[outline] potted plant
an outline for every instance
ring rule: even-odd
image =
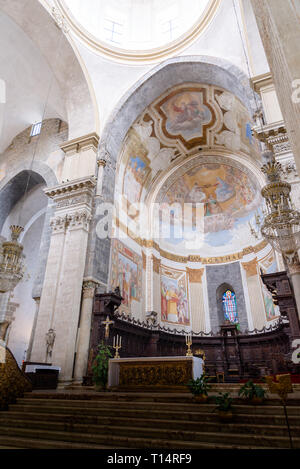
[[[262,386],[256,384],[251,380],[250,380],[242,386],[239,391],[239,396],[244,398],[248,400],[250,403],[255,404],[261,404],[264,400],[266,395],[266,391],[262,388]]]
[[[210,379],[209,377],[204,374],[202,374],[202,376],[196,379],[193,379],[189,381],[188,386],[191,392],[194,396],[194,400],[197,402],[206,402],[208,399],[208,393],[211,387],[209,383]]]
[[[229,393],[219,393],[219,395],[214,397],[217,408],[216,406],[220,420],[225,422],[230,421],[232,420],[233,416],[232,409],[232,405],[233,399],[231,398]]]
[[[105,391],[106,389],[108,378],[108,366],[109,360],[112,356],[109,346],[105,345],[102,341],[98,348],[98,352],[96,356],[92,367],[93,375],[93,381],[96,386],[96,389],[100,391]]]

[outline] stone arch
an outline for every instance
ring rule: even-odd
[[[43,176],[38,172],[24,168],[16,173],[9,181],[0,185],[0,233],[2,229],[4,224],[4,223],[10,212],[17,202],[24,196],[25,192],[28,192],[36,186],[40,184],[47,184]]]
[[[21,28],[35,44],[50,66],[65,98],[65,102],[68,116],[69,134],[69,140],[78,137],[94,132],[98,132],[99,128],[98,107],[97,107],[93,89],[91,84],[74,46],[57,26],[54,20],[47,10],[40,2],[33,0],[21,3],[17,0],[12,0],[8,2],[5,0],[0,0],[0,9],[6,14]],[[56,53],[59,44],[59,54]]]
[[[207,84],[219,86],[231,92],[241,100],[249,110],[254,111],[255,107],[253,92],[247,75],[240,69],[226,60],[220,58],[207,56],[186,56],[168,60],[153,69],[141,78],[121,99],[108,120],[103,131],[99,151],[102,152],[108,152],[113,161],[116,162],[124,139],[130,127],[144,110],[148,106],[159,96],[168,89],[176,85],[187,82],[191,82]]]

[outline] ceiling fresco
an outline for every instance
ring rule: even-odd
[[[124,144],[121,157],[122,177],[119,188],[129,203],[134,203],[142,200],[143,188],[146,195],[156,175],[169,168],[170,163],[177,159],[182,158],[194,153],[196,149],[224,149],[236,152],[243,152],[255,160],[259,158],[259,149],[257,141],[253,138],[251,130],[251,117],[245,106],[233,95],[228,92],[213,86],[194,84],[185,84],[168,91],[145,110],[143,114],[130,129]]]

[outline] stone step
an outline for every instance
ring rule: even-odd
[[[73,392],[67,392],[63,391],[57,392],[36,392],[24,394],[24,398],[36,399],[59,400],[82,400],[86,401],[91,400],[94,402],[98,400],[102,401],[133,402],[153,402],[170,403],[170,393],[153,393],[113,392],[87,392],[83,391]],[[194,402],[192,394],[188,393],[182,394],[172,393],[172,404],[181,403],[185,404]],[[281,405],[280,399],[273,395],[271,399],[269,395],[268,398],[264,403],[265,406]],[[300,399],[291,394],[288,400],[288,406],[300,406]],[[236,396],[234,399],[236,403],[243,405],[245,401]],[[217,395],[219,391],[217,392],[209,392],[210,400],[213,395]],[[225,392],[227,390],[221,390]],[[296,396],[299,396],[298,392]],[[239,387],[237,389],[238,392]]]
[[[59,441],[39,439],[35,439],[25,438],[13,436],[2,435],[0,430],[1,443],[5,444],[7,446],[0,446],[0,449],[64,449],[115,449],[115,446],[108,446],[100,445],[79,443],[64,441]],[[125,449],[127,448],[122,448],[118,447],[118,449]]]
[[[227,436],[230,441],[225,441],[224,434],[216,433],[185,432],[185,436],[189,433],[190,440],[186,440],[182,438],[182,431],[176,432],[165,431],[166,438],[162,439],[158,434],[157,429],[144,429],[143,435],[136,437],[128,436],[131,429],[123,428],[119,429],[118,433],[112,433],[111,427],[104,427],[105,434],[91,434],[87,433],[65,432],[52,431],[48,430],[43,431],[42,440],[40,430],[36,429],[29,429],[10,427],[0,427],[0,438],[4,443],[4,438],[7,437],[36,439],[39,444],[39,449],[43,441],[47,441],[51,440],[56,442],[79,443],[81,445],[92,444],[109,446],[115,448],[130,448],[145,449],[149,448],[172,449],[232,448],[256,449],[277,448],[289,448],[289,442],[287,438],[280,437],[254,436],[241,435],[231,434]],[[294,439],[294,446],[300,449],[300,439]],[[148,438],[144,435],[148,433]]]
[[[59,409],[71,407],[76,408],[76,407],[80,408],[84,411],[91,408],[94,409],[112,409],[112,411],[117,411],[129,408],[127,402],[118,402],[117,406],[115,401],[106,401],[62,400],[56,400],[34,399],[24,398],[17,400],[17,404],[10,406],[11,409],[17,410],[26,410],[26,406],[31,412],[34,408],[38,411],[49,411],[49,413]],[[134,409],[141,409],[149,411],[160,410],[167,410],[170,412],[198,412],[201,407],[201,412],[213,412],[216,404],[193,404],[189,403],[185,404],[154,402],[134,402]],[[271,406],[259,405],[257,406],[248,404],[246,405],[233,405],[233,412],[236,413],[275,415],[284,415],[284,411],[282,406]],[[288,415],[300,415],[300,407],[296,406],[288,406]]]
[[[13,416],[9,412],[0,413],[0,424],[7,427],[30,428],[38,428],[42,430],[46,429],[58,431],[76,431],[77,428],[84,433],[101,433],[105,426],[116,427],[126,427],[131,428],[131,432],[140,435],[143,431],[144,427],[151,429],[171,430],[182,431],[183,428],[195,432],[202,431],[215,433],[216,432],[227,434],[231,433],[242,434],[269,435],[287,437],[287,430],[286,425],[272,425],[244,424],[237,422],[229,423],[225,425],[219,421],[211,422],[196,422],[177,420],[140,419],[115,417],[105,417],[101,416],[92,418],[87,418],[86,416],[60,415],[56,414],[54,419],[45,418],[44,414],[39,414],[40,418],[33,414],[27,418],[21,415],[17,416]],[[300,437],[300,426],[292,426],[292,433],[294,437]]]
[[[0,422],[5,418],[28,420],[66,421],[72,420],[78,423],[97,423],[106,418],[115,419],[119,420],[123,419],[127,421],[132,419],[138,421],[149,419],[155,420],[159,426],[161,420],[166,420],[169,422],[177,421],[181,423],[184,421],[198,425],[207,422],[219,422],[218,416],[215,412],[211,413],[205,412],[191,412],[171,413],[168,411],[155,411],[149,412],[142,410],[129,409],[112,411],[111,409],[85,409],[68,407],[60,410],[54,409],[52,413],[40,412],[38,408],[35,408],[31,411],[27,411],[27,406],[24,411],[14,410],[0,413]],[[234,416],[234,423],[256,425],[267,425],[286,426],[285,416],[268,415],[260,414],[253,415],[236,413]],[[289,416],[290,426],[296,426],[300,425],[299,415]],[[12,409],[19,406],[11,406]]]

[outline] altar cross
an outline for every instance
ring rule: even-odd
[[[108,315],[105,321],[102,321],[102,324],[105,325],[105,338],[108,339],[109,337],[109,329],[110,325],[113,325],[114,323],[114,321],[111,321],[109,317]]]

